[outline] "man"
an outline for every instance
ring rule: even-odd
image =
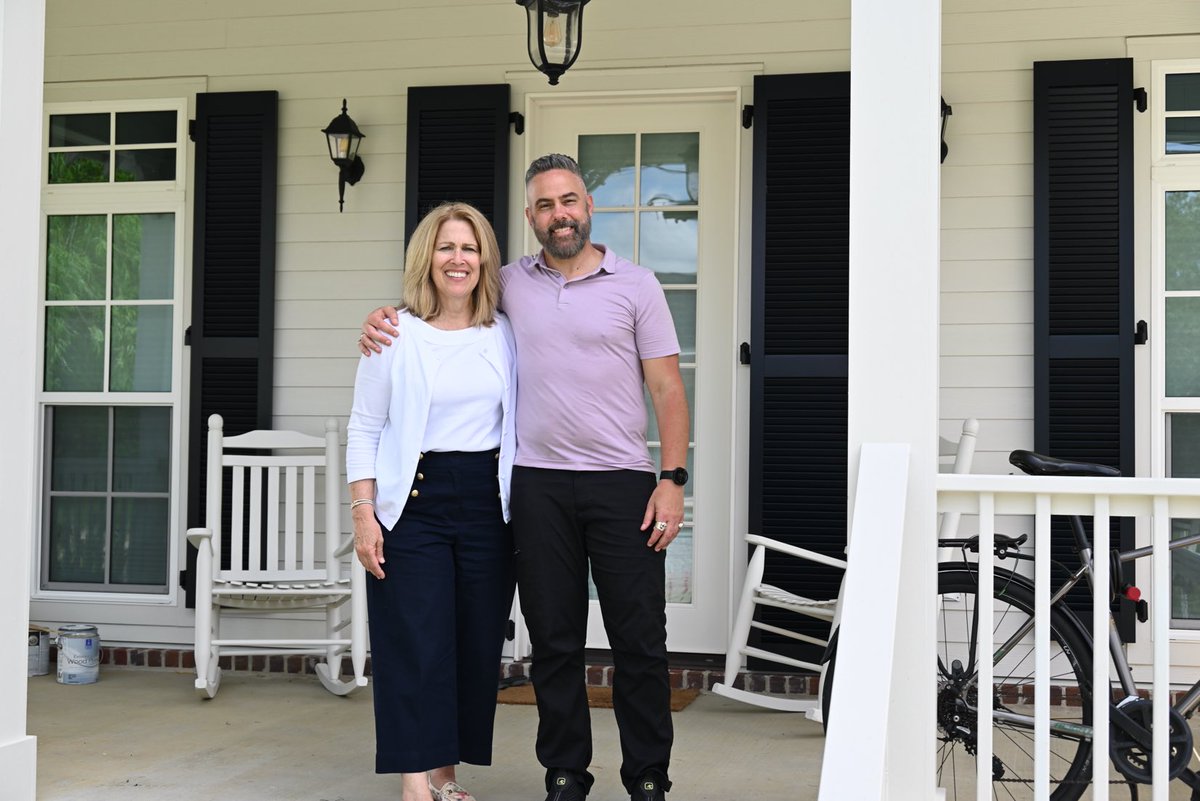
[[[593,204],[576,161],[553,153],[536,159],[526,172],[527,219],[543,251],[503,267],[501,305],[513,326],[517,347],[517,450],[510,494],[518,588],[533,647],[532,676],[538,703],[537,757],[546,770],[547,801],[582,801],[590,789],[591,733],[584,674],[589,564],[614,659],[613,696],[623,756],[621,777],[632,801],[661,801],[671,785],[667,775],[673,735],[665,639],[665,549],[678,535],[683,515],[689,425],[687,403],[678,363],[679,347],[663,290],[651,272],[590,241]],[[660,432],[662,469],[657,478],[647,447],[643,383],[649,392]],[[364,326],[363,350],[396,334],[384,317],[387,308],[374,312]]]

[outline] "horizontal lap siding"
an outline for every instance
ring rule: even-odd
[[[280,130],[275,411],[277,422],[318,434],[328,412],[345,421],[352,390],[337,384],[355,369],[353,338],[366,311],[398,296],[405,192],[406,102],[408,86],[492,83],[529,77],[522,10],[502,0],[347,0],[335,7],[318,0],[209,0],[204,3],[163,3],[159,0],[107,0],[99,16],[93,0],[55,0],[47,7],[46,80],[52,84],[199,75],[210,93],[272,89],[280,92]],[[1158,2],[1091,0],[943,0],[943,94],[955,110],[947,125],[948,158],[942,166],[944,303],[959,319],[941,324],[944,436],[958,435],[950,412],[978,414],[998,389],[1020,395],[995,418],[984,417],[976,466],[1004,468],[1003,454],[1013,447],[1032,446],[1032,373],[1020,366],[1032,357],[1032,284],[1032,63],[1037,60],[1122,57],[1126,36],[1195,34],[1200,26],[1194,0]],[[584,54],[556,91],[573,92],[573,79],[607,69],[611,86],[710,86],[731,81],[716,65],[729,64],[773,74],[838,71],[849,67],[850,0],[770,0],[736,5],[707,0],[605,0],[587,5]],[[328,161],[320,131],[338,111],[342,97],[368,137],[362,149],[367,174],[347,192],[345,214],[336,214],[336,170]],[[1009,359],[1001,370],[986,371],[967,365],[972,356]],[[129,96],[145,96],[145,88],[131,83]],[[523,140],[517,139],[515,158],[523,158]],[[988,311],[963,320],[972,307]],[[524,101],[514,92],[514,110]]]

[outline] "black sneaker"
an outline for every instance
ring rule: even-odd
[[[670,783],[663,780],[655,773],[648,773],[639,778],[630,797],[630,801],[665,801],[665,791],[670,788]]]
[[[565,771],[556,771],[547,776],[546,782],[547,786],[547,792],[546,801],[585,801],[587,794],[587,789],[575,774]]]

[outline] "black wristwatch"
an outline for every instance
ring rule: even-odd
[[[672,480],[677,486],[682,486],[686,484],[689,478],[689,473],[684,467],[678,467],[672,470],[665,470],[660,473],[660,480]]]

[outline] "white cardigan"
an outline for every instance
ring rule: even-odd
[[[431,391],[441,363],[433,348],[425,346],[434,329],[402,310],[399,314],[399,336],[380,354],[361,357],[356,377],[352,411],[349,419],[346,455],[347,482],[376,479],[375,513],[386,528],[393,528],[401,516],[415,474],[431,405]],[[514,419],[516,387],[514,339],[507,318],[497,312],[495,325],[485,330],[493,339],[480,351],[503,382],[499,482],[504,520],[509,521],[509,489],[515,451]]]

